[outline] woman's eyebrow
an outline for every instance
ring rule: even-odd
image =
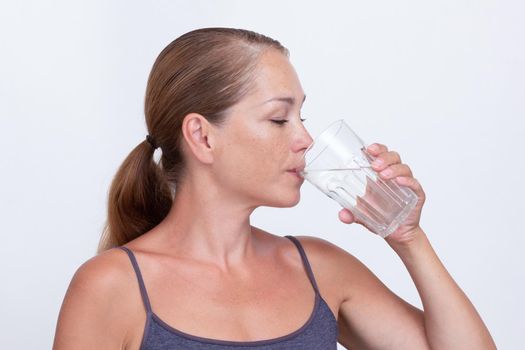
[[[264,104],[274,101],[279,101],[287,103],[291,105],[293,105],[295,102],[295,98],[293,97],[274,97],[263,102],[261,105]],[[303,104],[306,98],[306,95],[304,95],[302,101]]]

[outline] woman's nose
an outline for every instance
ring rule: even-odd
[[[313,142],[313,139],[309,133],[303,125],[297,140],[296,141],[295,146],[296,144],[296,151],[301,152],[305,152]]]

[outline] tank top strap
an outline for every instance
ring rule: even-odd
[[[302,246],[299,240],[295,237],[290,235],[286,235],[285,237],[291,240],[296,246],[300,254],[301,258],[309,279],[316,293],[319,294],[319,292],[317,284],[312,270],[303,247]]]
[[[151,313],[152,312],[150,303],[144,282],[135,256],[131,249],[128,248],[123,246],[121,246],[117,247],[125,251],[128,255],[131,261],[134,270],[136,274],[143,302],[147,313]]]

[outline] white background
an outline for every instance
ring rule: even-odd
[[[479,311],[501,349],[516,349],[523,343],[525,279],[523,249],[525,243],[523,223],[525,193],[523,183],[525,94],[524,2],[516,0],[368,1],[364,2],[246,1],[24,1],[3,2],[0,8],[0,96],[1,136],[0,214],[2,221],[0,253],[1,289],[0,345],[6,349],[42,349],[51,347],[59,309],[74,271],[94,254],[105,218],[107,192],[113,175],[125,157],[146,136],[143,103],[147,75],[157,55],[173,38],[198,27],[225,26],[251,29],[276,38],[288,47],[308,98],[303,109],[307,127],[314,136],[334,119],[344,118],[366,142],[381,142],[400,153],[428,194],[421,223],[442,261]],[[338,206],[305,181],[300,204],[291,209],[261,208],[253,214],[252,223],[277,234],[314,235],[332,241],[358,257],[395,292],[420,308],[418,294],[400,260],[380,238],[355,225],[345,225],[337,219]]]

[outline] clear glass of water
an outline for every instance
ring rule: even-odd
[[[415,206],[418,200],[417,195],[407,187],[398,185],[394,179],[383,180],[372,168],[370,164],[375,158],[366,151],[367,146],[359,136],[341,119],[331,124],[319,135],[305,152],[305,169],[300,172],[301,176],[343,207],[351,211],[354,217],[375,233],[384,238],[395,231]]]

